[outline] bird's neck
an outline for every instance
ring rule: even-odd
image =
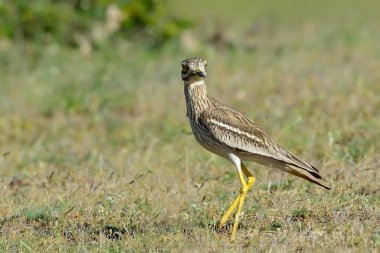
[[[198,119],[202,112],[208,108],[209,106],[209,100],[204,80],[199,80],[191,83],[185,81],[184,90],[186,100],[187,112],[187,116],[191,119],[198,121]]]

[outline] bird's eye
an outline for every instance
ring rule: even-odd
[[[186,65],[182,65],[182,71],[185,72],[187,71],[188,67]]]
[[[207,68],[207,62],[205,65],[205,71]]]

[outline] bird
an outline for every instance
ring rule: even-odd
[[[236,208],[235,218],[231,234],[231,240],[236,239],[236,233],[243,204],[248,191],[252,187],[256,180],[244,164],[243,162],[250,161],[269,167],[276,168],[328,189],[331,189],[322,178],[317,168],[293,154],[281,146],[276,142],[256,123],[240,112],[225,105],[214,98],[208,95],[205,83],[207,72],[207,61],[201,58],[196,57],[186,59],[181,62],[181,75],[184,85],[184,92],[187,116],[189,120],[193,135],[197,141],[203,148],[232,162],[236,169],[241,184],[240,193],[222,217],[219,224],[221,229]],[[244,174],[247,179],[245,181]]]

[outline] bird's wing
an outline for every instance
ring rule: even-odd
[[[224,144],[230,148],[246,155],[258,158],[257,160],[270,160],[269,164],[279,168],[289,173],[296,175],[325,187],[327,187],[323,182],[319,182],[321,178],[317,169],[313,166],[294,155],[278,144],[267,135],[258,125],[241,113],[235,110],[225,106],[219,107],[213,109],[207,110],[202,113],[199,120],[205,125],[216,140]]]

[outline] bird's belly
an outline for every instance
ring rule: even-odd
[[[203,147],[207,150],[211,152],[227,159],[228,158],[227,153],[228,152],[226,152],[221,148],[217,148],[217,147],[212,145],[208,145],[198,141],[198,143],[200,143],[202,147]]]

